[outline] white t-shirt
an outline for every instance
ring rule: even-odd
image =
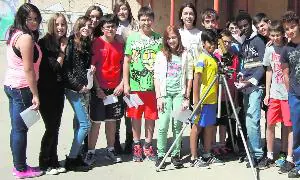
[[[180,27],[179,32],[180,33],[183,46],[186,48],[189,53],[191,53],[193,60],[194,63],[199,56],[202,51],[202,47],[201,36],[202,32],[199,29],[195,28],[188,30]]]
[[[195,28],[194,28],[190,30],[185,29],[181,28],[180,27],[179,32],[181,36],[182,43],[185,48],[189,49],[191,45],[196,44],[201,44],[201,31],[199,29]]]

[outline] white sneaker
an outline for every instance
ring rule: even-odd
[[[106,152],[105,158],[112,161],[114,163],[118,163],[122,162],[122,158],[119,156],[118,155],[115,151],[116,150],[111,150],[107,149]]]
[[[60,173],[65,173],[66,171],[67,170],[63,167],[57,167],[56,170]]]
[[[55,175],[59,174],[58,170],[56,168],[52,168],[50,167],[46,170],[45,174],[48,175]]]
[[[96,157],[95,153],[92,152],[88,152],[86,155],[84,162],[90,166],[91,165],[96,161]]]

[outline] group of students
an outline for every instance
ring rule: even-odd
[[[236,106],[240,106],[241,121],[245,124],[251,156],[254,166],[263,169],[277,164],[280,168],[278,173],[289,173],[289,177],[300,177],[299,130],[300,116],[299,46],[300,42],[299,25],[299,17],[293,12],[286,12],[280,21],[271,21],[261,12],[252,18],[247,12],[240,12],[234,21],[228,23],[222,31],[218,29],[218,13],[212,9],[205,9],[200,16],[204,28],[201,32],[196,26],[198,12],[192,3],[183,3],[179,11],[179,27],[168,26],[162,36],[153,30],[154,13],[150,7],[143,7],[138,11],[137,20],[133,18],[129,4],[124,0],[118,0],[115,5],[113,13],[104,15],[99,6],[91,6],[84,16],[78,18],[68,38],[67,35],[67,22],[64,14],[56,13],[48,20],[48,33],[39,40],[39,28],[42,18],[37,7],[29,3],[23,4],[17,11],[14,22],[9,31],[7,52],[8,66],[3,88],[9,100],[9,108],[12,128],[10,141],[14,167],[13,174],[16,178],[36,177],[45,174],[53,175],[69,171],[89,171],[95,161],[95,150],[101,122],[105,122],[105,129],[107,144],[105,157],[114,163],[122,162],[121,153],[132,153],[133,161],[140,162],[146,158],[155,162],[156,167],[160,165],[167,150],[167,135],[171,124],[174,138],[179,138],[183,123],[174,114],[196,106],[201,98],[203,102],[193,119],[190,134],[191,167],[210,168],[210,165],[224,165],[219,155],[228,153],[234,149],[226,142],[226,131],[230,116],[226,111],[226,95],[222,95],[222,113],[220,118],[216,118],[218,98],[218,82],[210,86],[219,71],[219,65],[224,59],[225,52],[230,54],[230,64],[228,68],[233,71],[228,76],[228,84]],[[39,160],[39,169],[28,166],[26,162],[27,128],[20,115],[22,111],[29,107],[40,112],[45,125],[45,132],[42,139]],[[57,152],[58,136],[66,96],[74,111],[74,137],[70,152],[63,167],[59,162]],[[267,154],[263,153],[260,125],[262,101],[267,107]],[[274,156],[275,124],[283,121],[281,151],[276,162]],[[180,137],[171,154],[171,162],[176,168],[184,167],[181,158],[182,138]],[[136,107],[125,107],[123,96],[130,97],[136,94],[144,103]],[[120,144],[120,120],[124,116],[126,126],[126,138],[124,150]],[[158,121],[157,138],[157,154],[152,142],[156,120]],[[141,132],[142,117],[145,121],[145,140],[142,145]],[[103,101],[109,96],[114,96],[117,101],[107,105]],[[93,87],[90,89],[88,75],[93,76]],[[219,126],[219,144],[216,143],[216,131]],[[218,47],[218,38],[224,43],[224,48]],[[199,153],[198,149],[203,143],[203,149]],[[168,165],[164,162],[160,168],[164,168]]]

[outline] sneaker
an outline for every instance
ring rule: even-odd
[[[284,163],[286,159],[286,153],[282,152],[280,152],[277,160],[275,161],[276,167],[281,167]]]
[[[106,152],[105,158],[113,162],[114,163],[118,163],[122,162],[122,158],[118,155],[114,149],[111,150],[107,149]]]
[[[172,156],[171,158],[171,162],[175,168],[182,168],[183,166],[183,162],[181,160],[180,156],[176,155],[177,156]]]
[[[66,168],[64,167],[58,166],[60,167],[56,167],[57,171],[60,173],[65,173],[66,172]]]
[[[275,166],[275,164],[274,160],[271,159],[267,157],[265,157],[258,163],[258,167],[261,171],[262,170]]]
[[[35,168],[28,166],[27,165],[27,169],[24,171],[18,171],[18,170],[14,168],[13,171],[13,175],[18,179],[22,179],[29,178],[38,177],[42,175],[43,175],[43,171],[41,171]]]
[[[257,168],[260,161],[260,160],[255,159],[253,160],[252,161],[254,169],[255,168]],[[252,168],[251,167],[249,160],[248,161],[246,164],[246,167],[248,168]]]
[[[85,157],[85,158],[84,162],[89,165],[91,165],[96,161],[96,157],[95,153],[92,152],[88,152]]]
[[[200,158],[192,160],[190,160],[190,166],[193,167],[201,168],[205,169],[209,169],[210,168],[208,163],[206,163],[200,156]]]
[[[78,158],[68,158],[67,156],[65,163],[65,168],[67,171],[82,172],[86,172],[90,170],[91,170],[91,166],[90,166],[84,162],[81,156],[80,155],[76,157]]]
[[[299,170],[297,168],[293,168],[288,174],[288,178],[299,178],[300,176]]]
[[[163,157],[158,157],[158,158],[155,164],[156,167],[160,167],[159,166],[163,159]],[[165,161],[160,168],[161,169],[165,169],[167,165]]]
[[[143,147],[143,152],[146,158],[151,161],[156,161],[157,159],[156,155],[154,151],[154,149],[152,145],[150,145],[149,148],[147,148]]]
[[[133,147],[132,151],[134,152],[132,152],[133,156],[133,161],[136,162],[141,162],[143,161],[142,152],[143,150],[140,144],[135,144]]]
[[[202,158],[209,164],[216,165],[217,166],[221,166],[226,164],[221,160],[214,156],[210,156],[209,158]]]
[[[46,175],[58,175],[59,173],[57,169],[53,167],[48,167],[46,171],[45,172]]]
[[[282,174],[290,172],[295,166],[294,163],[288,162],[290,161],[285,161],[285,162],[280,168],[278,171],[279,174]]]

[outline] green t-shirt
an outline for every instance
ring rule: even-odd
[[[154,64],[156,57],[157,52],[161,50],[162,44],[162,37],[157,33],[153,32],[151,37],[146,36],[139,32],[135,32],[128,36],[125,49],[125,54],[131,56],[130,69],[130,87],[132,91],[153,91],[154,89],[153,72]]]
[[[167,63],[167,71],[166,88],[167,94],[176,94],[181,93],[182,88],[180,87],[182,86],[181,84],[182,66],[182,62],[181,57],[175,56],[177,55],[172,55],[172,57],[171,61]]]

